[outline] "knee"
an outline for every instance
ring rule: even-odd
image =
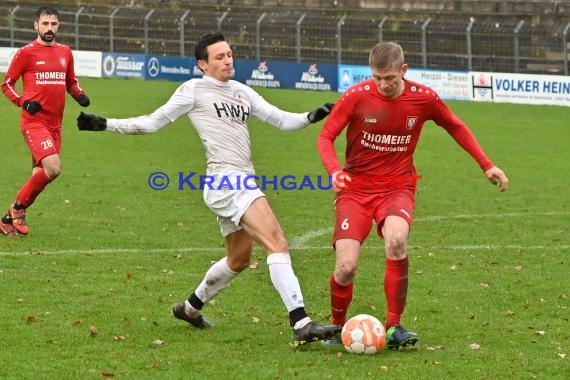
[[[406,256],[407,246],[407,234],[403,233],[394,233],[385,237],[385,243],[387,256],[390,258],[401,259]]]
[[[247,268],[249,267],[251,258],[251,252],[247,252],[249,253],[244,253],[238,256],[234,255],[230,256],[227,257],[227,262],[228,266],[232,271],[237,272],[241,272]]]
[[[52,181],[56,178],[61,174],[61,169],[60,165],[51,165],[44,167],[45,175],[50,179],[48,180]]]
[[[337,282],[341,285],[345,286],[352,282],[357,272],[358,267],[358,263],[352,260],[344,259],[339,259],[336,266],[335,271],[335,278]]]

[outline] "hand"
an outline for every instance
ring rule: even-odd
[[[497,185],[498,183],[500,191],[503,192],[507,190],[509,182],[508,178],[502,170],[495,166],[485,172],[485,174],[492,184]]]
[[[23,102],[23,106],[22,108],[32,115],[34,115],[34,114],[42,109],[41,103],[37,101],[33,100],[26,100]]]
[[[106,119],[94,114],[88,114],[81,112],[77,119],[77,125],[79,130],[96,131],[104,131],[107,127],[107,119]]]
[[[78,96],[76,100],[79,105],[83,107],[88,107],[90,104],[90,99],[84,94],[82,94]]]
[[[339,192],[347,189],[351,186],[352,180],[350,174],[339,170],[340,171],[335,171],[332,175],[332,188],[334,192]]]
[[[329,103],[325,103],[325,104],[318,107],[307,115],[308,120],[312,123],[316,123],[327,117],[332,110],[334,106],[334,104]]]

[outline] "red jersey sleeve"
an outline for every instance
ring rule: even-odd
[[[434,122],[445,129],[463,149],[471,155],[477,162],[484,172],[495,166],[487,156],[471,131],[448,107],[438,96],[434,100],[435,113],[433,119]]]
[[[21,95],[16,88],[16,84],[19,79],[24,71],[26,66],[25,66],[27,61],[25,57],[25,52],[23,49],[19,49],[14,56],[2,83],[1,86],[2,91],[9,100],[14,104],[21,108],[23,100]]]
[[[336,171],[341,170],[341,165],[337,157],[334,143],[336,139],[347,125],[349,124],[352,105],[348,104],[351,102],[346,92],[336,103],[331,113],[327,118],[317,140],[317,147],[322,161],[328,173],[332,174]]]
[[[69,63],[67,67],[66,80],[66,87],[68,92],[76,101],[79,96],[85,93],[80,86],[74,70],[74,58],[71,49],[69,49],[68,60],[69,58]]]

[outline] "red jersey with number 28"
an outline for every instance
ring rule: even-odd
[[[56,43],[52,46],[46,46],[34,41],[18,50],[12,61],[1,86],[2,90],[9,100],[20,108],[25,100],[32,100],[39,101],[43,109],[33,115],[22,109],[21,123],[23,127],[29,121],[39,121],[51,128],[61,128],[62,121],[65,104],[65,95],[67,90],[74,99],[84,92],[80,87],[74,71],[74,61],[71,49],[66,45]],[[23,95],[16,90],[16,83],[21,76],[23,83]]]
[[[494,166],[485,154],[469,129],[445,104],[433,90],[426,86],[404,79],[405,89],[399,97],[392,99],[385,97],[379,93],[377,86],[372,78],[350,87],[336,103],[319,136],[317,145],[323,162],[329,174],[342,169],[336,155],[333,143],[343,129],[347,126],[346,139],[345,165],[343,170],[352,175],[369,178],[388,177],[411,178],[410,187],[415,189],[415,168],[413,164],[413,155],[425,122],[431,120],[446,130],[478,163],[483,170],[487,170]],[[374,189],[361,189],[367,192]]]

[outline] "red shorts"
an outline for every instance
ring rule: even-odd
[[[41,166],[40,161],[47,156],[55,154],[59,155],[61,147],[61,129],[50,129],[41,123],[28,123],[22,127],[22,132],[23,136],[32,154],[33,160],[33,166]]]
[[[414,191],[410,190],[398,190],[384,193],[370,194],[350,192],[342,192],[338,194],[335,203],[335,224],[333,240],[333,245],[337,240],[346,238],[358,240],[362,243],[365,241],[371,230],[373,219],[376,223],[378,236],[383,237],[381,231],[383,223],[387,216],[393,215],[403,217],[411,227],[412,223],[415,195]]]

